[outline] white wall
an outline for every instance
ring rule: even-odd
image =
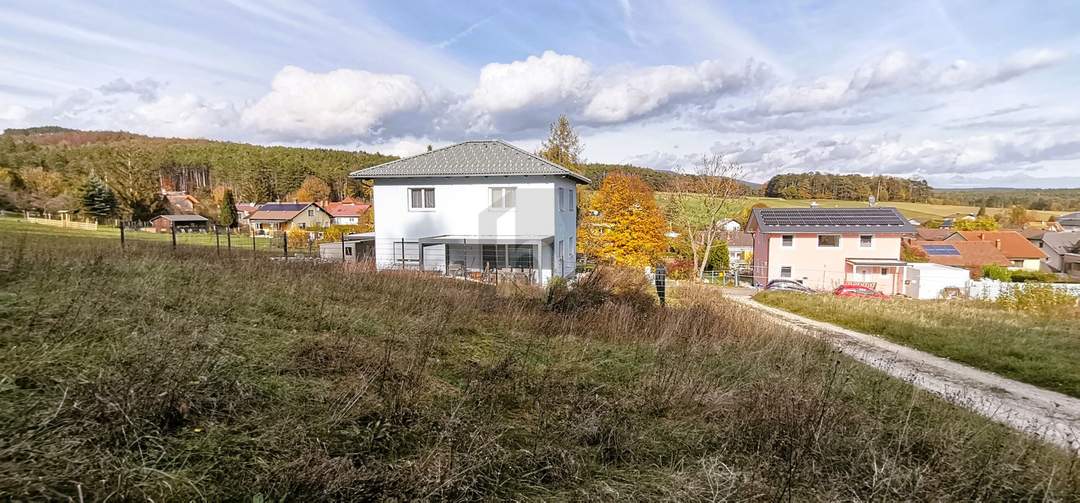
[[[957,288],[963,292],[970,278],[970,273],[967,269],[928,263],[908,264],[907,283],[904,293],[910,297],[921,299],[936,299],[941,298],[942,291],[947,288]]]
[[[379,179],[374,182],[373,193],[375,211],[376,261],[380,266],[393,267],[393,242],[415,241],[419,238],[443,235],[556,237],[550,247],[541,247],[540,265],[547,277],[551,275],[552,255],[560,239],[564,241],[562,258],[568,275],[573,273],[574,253],[571,243],[576,232],[576,211],[569,194],[577,192],[577,185],[571,180],[557,176],[518,176],[514,177],[463,177],[392,179]],[[516,187],[516,207],[511,209],[496,209],[490,208],[490,187]],[[431,210],[409,209],[409,188],[435,188],[435,208]],[[425,247],[425,268],[442,269],[445,263],[443,246]],[[557,186],[565,189],[566,209],[560,213],[557,208]],[[554,260],[556,268],[560,262]]]
[[[1071,294],[1071,295],[1080,296],[1080,284],[1076,283],[1043,283],[1039,282],[1029,283],[1021,283],[1003,282],[985,278],[978,281],[969,281],[967,285],[968,287],[968,295],[973,298],[978,298],[986,300],[996,300],[1002,293],[1016,289],[1023,289],[1030,285],[1039,286],[1048,286],[1057,290]]]

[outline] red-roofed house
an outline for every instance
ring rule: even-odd
[[[1046,254],[1017,231],[957,231],[948,237],[945,241],[981,241],[990,243],[1009,259],[1010,263],[1008,264],[1010,268],[1034,271],[1040,271],[1041,261],[1046,258]]]
[[[355,200],[348,199],[338,202],[326,202],[321,204],[322,208],[326,210],[331,216],[333,225],[357,225],[361,223],[364,215],[371,207],[371,205],[354,201]]]
[[[1011,261],[992,243],[983,241],[912,241],[910,245],[921,249],[926,253],[928,261],[932,263],[948,266],[960,267],[980,273],[983,267],[988,265],[1009,266]]]

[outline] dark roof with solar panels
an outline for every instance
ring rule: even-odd
[[[800,232],[816,233],[914,233],[915,229],[897,209],[885,207],[869,207],[865,208],[754,208],[747,230],[768,233]]]

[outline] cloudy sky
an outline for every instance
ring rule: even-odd
[[[401,155],[470,138],[501,138],[535,149],[552,119],[565,112],[579,126],[588,160],[690,170],[702,154],[719,154],[742,165],[748,180],[763,181],[775,173],[812,170],[923,177],[936,186],[1080,186],[1080,8],[1078,2],[812,1],[728,2],[633,0],[547,2],[467,1],[308,2],[301,0],[233,0],[217,2],[69,2],[9,0],[0,4],[0,127],[50,125],[279,144],[374,150]]]

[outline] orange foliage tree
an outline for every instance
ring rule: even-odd
[[[331,193],[331,187],[321,178],[314,176],[307,176],[304,180],[291,199],[304,202],[315,202],[329,200]]]
[[[667,225],[656,203],[653,190],[637,176],[615,171],[604,178],[601,188],[590,198],[588,209],[578,231],[578,251],[595,261],[620,265],[639,267],[650,265],[657,261],[667,248],[664,232]]]

